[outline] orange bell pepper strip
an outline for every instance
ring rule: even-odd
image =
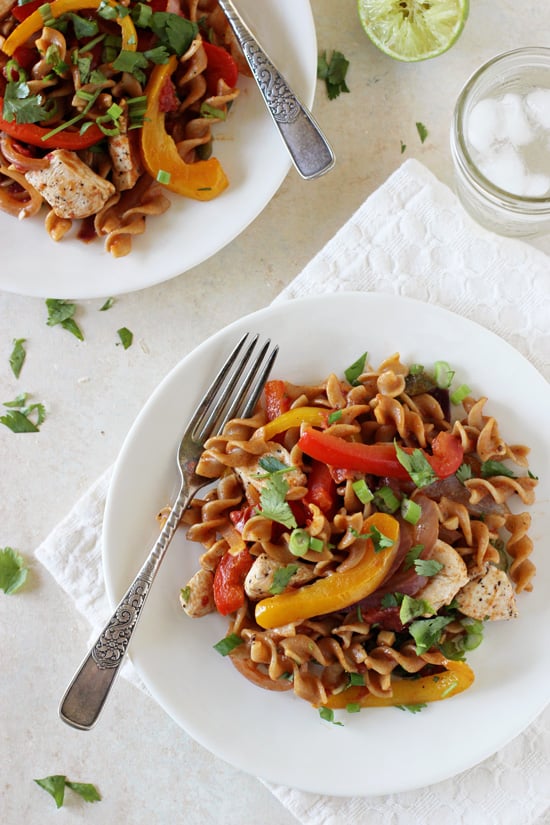
[[[148,172],[154,180],[158,180],[167,188],[175,193],[201,201],[211,200],[219,195],[228,185],[228,180],[218,160],[214,158],[189,164],[184,162],[177,150],[176,144],[165,128],[165,113],[160,111],[159,98],[164,84],[171,76],[175,70],[178,62],[176,56],[172,55],[167,63],[154,66],[145,90],[147,105],[141,135],[141,151],[144,164]]]
[[[388,514],[377,512],[368,517],[364,522],[362,533],[368,535],[374,528],[393,543],[377,552],[372,538],[360,539],[366,542],[365,554],[358,564],[344,572],[337,572],[294,590],[263,599],[256,605],[255,614],[256,620],[261,627],[269,629],[347,608],[374,592],[383,582],[390,570],[399,548],[399,522]]]
[[[304,406],[290,409],[284,412],[257,430],[258,436],[266,441],[270,441],[277,435],[293,427],[298,427],[303,423],[307,423],[313,426],[322,426],[327,424],[327,418],[331,411],[321,407],[310,407]]]
[[[44,18],[38,8],[17,26],[7,38],[2,46],[2,51],[11,57],[18,47],[22,46],[36,33],[44,27]],[[55,0],[50,5],[49,10],[52,17],[57,18],[66,13],[75,12],[84,9],[97,9],[103,0]],[[121,28],[122,38],[122,50],[129,51],[135,51],[137,47],[137,33],[131,15],[127,15],[116,19]],[[115,0],[110,0],[110,5],[116,6]]]
[[[456,695],[466,690],[473,684],[475,677],[473,670],[465,662],[457,661],[446,661],[444,672],[414,679],[400,679],[392,682],[392,697],[379,697],[369,693],[367,687],[357,686],[350,686],[340,693],[330,696],[325,704],[326,708],[343,709],[350,704],[358,704],[362,707],[383,707],[403,705],[412,705],[439,701]]]

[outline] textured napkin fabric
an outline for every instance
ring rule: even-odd
[[[475,225],[459,205],[453,193],[420,164],[410,159],[370,196],[346,224],[278,298],[278,302],[314,293],[359,290],[397,294],[436,304],[483,324],[513,345],[550,380],[550,259],[543,253],[520,241],[498,237]],[[525,732],[497,754],[455,778],[423,789],[383,797],[341,798],[320,796],[266,783],[273,793],[305,825],[364,825],[381,822],[390,825],[550,825],[550,707]],[[78,611],[91,623],[93,640],[110,612],[102,581],[101,566],[101,524],[110,471],[101,477],[36,551],[36,556],[72,598]],[[125,675],[138,682],[131,665],[127,665]]]

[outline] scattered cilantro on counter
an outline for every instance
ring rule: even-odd
[[[28,569],[22,556],[16,551],[10,547],[0,548],[0,587],[6,595],[12,594],[22,587],[27,578]]]
[[[8,410],[5,414],[0,416],[0,422],[16,433],[33,432],[38,432],[40,426],[45,419],[46,415],[45,409],[43,403],[27,403],[27,393],[22,393],[12,401],[3,404]]]
[[[334,99],[343,92],[349,93],[349,89],[346,84],[345,79],[347,71],[349,66],[349,62],[340,51],[332,51],[330,59],[327,59],[327,53],[324,51],[318,54],[317,75],[318,78],[325,81],[328,96],[330,100]]]
[[[46,304],[48,311],[47,325],[54,326],[59,324],[81,341],[85,340],[82,332],[73,317],[76,310],[76,304],[66,300],[54,299],[46,299]]]
[[[125,350],[131,346],[133,342],[133,334],[127,327],[123,327],[117,330],[120,340]]]
[[[53,775],[40,779],[35,779],[34,782],[44,789],[54,798],[57,808],[62,807],[64,800],[65,788],[67,787],[76,793],[86,802],[96,802],[101,800],[101,796],[96,788],[93,784],[87,783],[71,782],[63,775]]]
[[[418,134],[420,138],[421,143],[423,144],[428,136],[428,131],[426,127],[423,123],[419,122],[416,122],[416,126]]]
[[[9,362],[13,373],[16,378],[19,378],[22,367],[26,357],[26,353],[24,345],[27,340],[23,338],[13,339],[13,348],[10,357]]]
[[[110,309],[114,305],[115,301],[114,297],[110,297],[105,300],[105,301],[101,307],[100,307],[99,311],[106,311]]]
[[[407,148],[407,146],[401,139],[400,144],[400,151],[402,155],[406,150]]]

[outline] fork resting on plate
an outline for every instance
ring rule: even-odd
[[[144,563],[72,680],[62,699],[59,710],[61,719],[71,726],[83,730],[91,729],[97,720],[121,665],[155,577],[184,512],[197,492],[212,481],[196,474],[196,466],[208,438],[221,432],[227,421],[237,416],[247,417],[253,414],[255,407],[279,350],[268,339],[258,351],[259,336],[246,333],[238,343],[218,373],[196,409],[184,433],[177,450],[177,460],[181,481],[179,492],[160,534]]]

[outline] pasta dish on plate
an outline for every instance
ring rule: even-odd
[[[485,622],[514,619],[518,614],[518,594],[532,590],[535,573],[529,530],[537,480],[528,467],[528,446],[505,441],[486,397],[474,398],[465,384],[453,388],[454,372],[444,360],[428,369],[419,364],[405,364],[397,353],[373,369],[365,352],[340,378],[335,373],[316,384],[298,385],[282,380],[269,380],[253,418],[230,420],[222,434],[209,440],[196,470],[215,484],[204,497],[195,499],[182,518],[189,539],[203,546],[199,569],[181,590],[181,607],[194,619],[215,612],[229,619],[227,635],[215,646],[250,682],[269,690],[292,690],[331,720],[334,710],[393,705],[417,711],[429,702],[450,698],[471,687],[475,676],[465,657],[482,642]]]
[[[131,251],[132,237],[144,233],[146,218],[165,212],[171,204],[167,192],[205,202],[220,195],[229,184],[220,162],[212,155],[212,126],[225,120],[238,93],[236,86],[239,73],[250,73],[217,0],[53,0],[3,1],[0,9],[0,209],[22,220],[37,215],[46,205],[45,228],[52,239],[59,242],[78,221],[77,237],[86,242],[100,237],[113,257],[125,256]]]

